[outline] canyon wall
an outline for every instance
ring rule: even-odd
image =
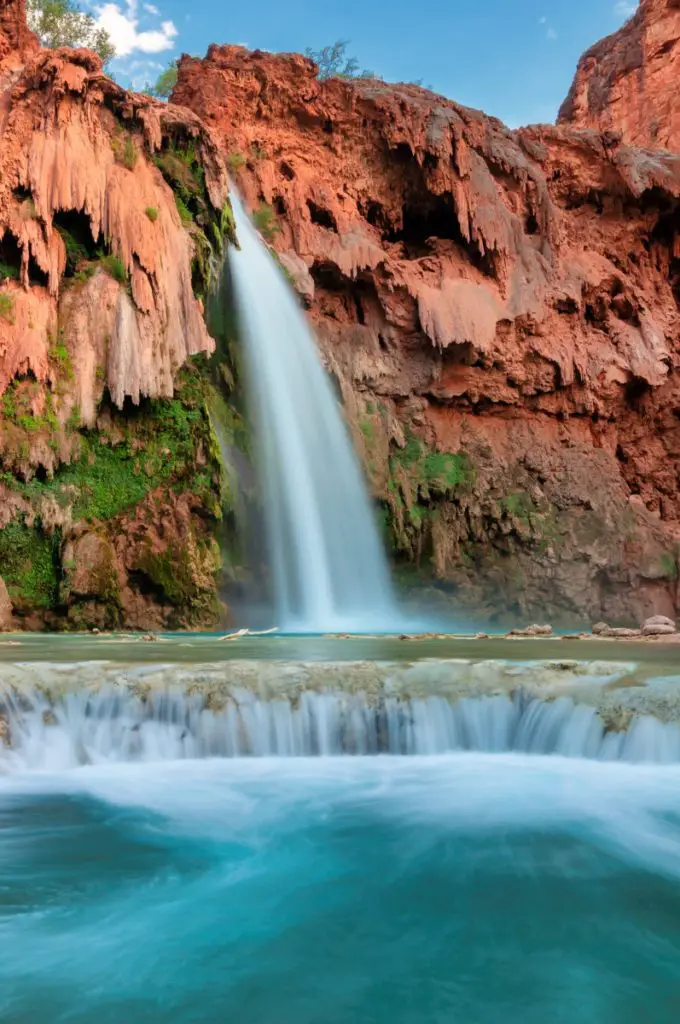
[[[299,55],[273,55],[231,46],[212,46],[204,60],[183,57],[173,101],[195,110],[220,141],[222,152],[261,229],[306,304],[383,514],[385,533],[405,584],[431,585],[431,599],[496,620],[541,614],[559,623],[600,617],[632,622],[653,611],[671,613],[677,609],[680,524],[680,242],[680,156],[625,147],[607,134],[561,126],[508,131],[500,122],[412,85],[388,85],[375,79],[318,81],[316,65]]]
[[[573,84],[559,114],[559,122],[613,133],[626,144],[680,151],[680,105],[676,96],[680,79],[680,0],[641,0],[640,6],[630,20],[617,32],[601,41],[587,51],[580,60]]]
[[[216,623],[220,614],[215,591],[220,557],[215,537],[221,517],[219,452],[207,406],[213,399],[207,366],[215,345],[205,325],[203,302],[229,229],[226,169],[213,139],[194,113],[124,91],[103,73],[99,58],[87,50],[43,50],[27,30],[21,0],[2,0],[0,7],[0,499],[0,625],[135,627]]]
[[[104,75],[98,58],[84,50],[43,51],[25,27],[21,0],[0,0],[0,590],[0,625],[39,628],[182,628],[226,622],[217,594],[221,580],[240,577],[234,525],[239,497],[223,463],[244,464],[249,442],[234,390],[238,367],[227,297],[208,331],[204,307],[226,244],[233,240],[226,176],[231,173],[310,317],[377,500],[386,541],[403,587],[436,606],[496,622],[539,616],[560,624],[602,618],[628,624],[653,613],[677,614],[680,537],[680,154],[642,148],[643,106],[624,124],[622,111],[634,108],[620,39],[638,38],[648,105],[658,103],[657,146],[676,146],[663,61],[654,60],[653,23],[662,26],[666,61],[676,59],[667,29],[676,9],[650,0],[628,26],[583,59],[560,125],[509,131],[499,122],[412,85],[388,85],[375,79],[318,81],[316,65],[304,58],[213,45],[204,60],[183,57],[171,105],[125,91]]]

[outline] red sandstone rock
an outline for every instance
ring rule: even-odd
[[[5,62],[20,63],[26,54],[38,49],[40,44],[36,37],[27,27],[25,8],[25,0],[0,0],[0,63]]]
[[[301,286],[329,370],[336,379],[375,492],[390,508],[397,548],[444,580],[457,603],[518,619],[549,612],[555,622],[583,615],[638,621],[655,610],[673,612],[677,602],[675,541],[680,535],[680,388],[677,372],[680,361],[680,156],[611,145],[610,137],[563,126],[510,131],[494,119],[411,85],[391,86],[377,80],[318,82],[314,65],[304,58],[213,45],[204,60],[183,57],[174,99],[196,111],[215,130],[249,205],[271,204],[280,228],[272,243]],[[415,442],[425,453],[465,455],[473,469],[461,486],[426,477],[427,464],[410,456]]]
[[[677,100],[680,79],[680,0],[642,0],[636,13],[619,31],[596,44],[582,56],[570,92],[559,113],[559,122],[612,133],[612,141],[617,138],[632,145],[680,151],[680,105]]]
[[[193,295],[191,263],[195,244],[182,225],[172,191],[150,159],[165,138],[178,132],[194,140],[205,159],[207,188],[217,210],[226,199],[226,173],[209,134],[193,114],[123,90],[102,73],[100,58],[86,50],[36,50],[33,36],[12,28],[24,5],[4,3],[1,25],[4,41],[17,46],[0,66],[0,246],[9,253],[19,252],[20,277],[1,288],[10,310],[0,317],[0,395],[16,375],[31,373],[40,383],[50,379],[48,356],[58,323],[67,340],[75,374],[73,402],[79,405],[86,423],[92,424],[96,407],[105,385],[118,406],[128,396],[138,403],[140,396],[172,395],[174,373],[189,355],[214,348],[204,323],[202,306]],[[66,259],[65,245],[53,222],[56,215],[77,214],[87,222],[94,245],[103,238],[129,275],[130,288],[101,272],[65,295],[62,280]],[[152,208],[157,212],[152,221],[145,212]],[[94,372],[104,365],[103,377]]]

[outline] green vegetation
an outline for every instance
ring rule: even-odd
[[[275,212],[269,204],[261,203],[253,212],[252,218],[255,226],[265,240],[271,242],[281,229],[277,221]]]
[[[126,284],[128,280],[127,270],[121,258],[117,255],[109,254],[101,258],[101,264],[106,271],[117,281],[122,284]]]
[[[4,320],[9,323],[13,324],[15,319],[14,315],[15,305],[14,296],[6,292],[0,292],[0,319]]]
[[[56,533],[51,539],[44,534],[39,523],[29,528],[23,519],[16,519],[0,530],[0,563],[3,577],[13,600],[25,602],[39,608],[48,608],[54,605],[58,592],[57,558],[59,538]]]
[[[147,207],[145,210],[145,214],[152,223],[156,222],[158,218],[158,209],[155,207]]]
[[[23,378],[13,380],[5,390],[0,401],[0,412],[3,418],[15,426],[28,433],[34,433],[42,429],[48,432],[54,431],[57,426],[57,420],[54,412],[52,394],[48,391],[44,401],[44,406],[42,414],[36,416],[33,411],[36,400],[40,394],[40,385],[34,380]]]
[[[192,224],[193,220],[192,214],[179,195],[175,195],[175,202],[182,224],[185,226]]]
[[[60,467],[52,479],[19,481],[9,473],[0,473],[0,479],[23,497],[35,502],[48,495],[54,497],[61,506],[71,506],[73,520],[107,521],[138,503],[150,492],[162,484],[187,486],[208,508],[214,505],[212,469],[198,471],[196,453],[201,448],[217,468],[219,460],[212,437],[207,405],[210,394],[209,387],[196,367],[187,366],[179,373],[177,396],[171,399],[147,400],[130,412],[113,414],[115,440],[105,432],[80,430],[80,453],[76,461]],[[42,418],[30,416],[30,402],[35,381],[14,381],[2,396],[1,412],[4,418],[29,430],[57,427],[50,401]],[[66,427],[75,432],[80,424],[80,411],[76,406]]]
[[[243,168],[246,163],[246,158],[241,152],[234,152],[228,155],[227,161],[231,170],[235,172]]]
[[[473,486],[476,474],[469,457],[466,452],[450,453],[429,449],[423,441],[407,429],[405,447],[395,449],[389,460],[389,471],[387,504],[390,514],[392,541],[397,550],[413,551],[417,539],[436,515],[439,499],[449,499]]]
[[[156,553],[149,548],[141,552],[137,559],[136,568],[161,592],[164,599],[176,608],[181,609],[185,623],[204,622],[208,619],[216,619],[219,614],[219,604],[214,584],[215,574],[221,566],[221,557],[219,548],[213,539],[204,540],[197,538],[192,531],[183,544]]]
[[[209,202],[205,194],[205,174],[194,139],[171,143],[154,157],[154,162],[175,192],[188,206],[193,205],[195,215],[205,214],[209,211],[205,204]]]
[[[61,236],[65,246],[66,254],[66,276],[75,276],[82,264],[92,259],[97,253],[93,240],[78,237],[66,227],[57,223],[55,227]]]
[[[365,419],[360,422],[360,429],[366,441],[372,444],[375,439],[375,429],[373,420]]]
[[[164,71],[159,76],[153,85],[147,84],[143,91],[155,98],[164,100],[168,100],[177,82],[178,72],[177,61],[172,61]]]
[[[428,499],[431,493],[447,494],[460,487],[472,485],[475,475],[468,455],[463,452],[457,454],[428,450],[422,441],[411,433],[407,433],[406,443],[403,449],[397,449],[390,461],[391,479],[404,478],[410,483],[415,498]]]
[[[339,40],[333,44],[316,51],[311,48],[305,49],[305,55],[310,58],[317,64],[319,69],[318,76],[320,80],[335,78],[353,79],[360,78],[375,78],[374,72],[366,69],[361,70],[358,60],[354,57],[348,56],[347,51],[350,42]]]
[[[513,492],[500,500],[500,506],[509,516],[523,521],[529,524],[536,511],[534,503],[530,496],[525,492]]]
[[[213,208],[206,187],[204,170],[195,139],[177,138],[154,157],[154,161],[173,191],[178,212],[182,223],[189,231],[194,242],[194,257],[192,265],[192,282],[195,294],[203,300],[210,290],[216,262],[212,256],[222,254],[225,237],[233,237],[233,217],[228,203],[220,212]]]
[[[661,556],[660,561],[661,575],[666,578],[673,580],[678,579],[679,571],[679,565],[678,560],[674,554],[670,552],[664,552]]]
[[[95,51],[106,65],[115,57],[115,49],[107,32],[98,26],[93,15],[84,12],[71,0],[26,0],[26,10],[28,25],[39,37],[44,46],[51,48],[66,47],[85,47]]]
[[[139,157],[139,153],[133,139],[129,134],[121,133],[114,135],[111,140],[111,147],[113,151],[116,162],[126,167],[128,170],[133,171],[137,163]]]
[[[500,510],[517,524],[519,531],[532,537],[540,553],[544,553],[551,547],[559,541],[560,535],[556,510],[545,502],[542,508],[537,504],[529,494],[523,491],[516,491],[508,494],[499,501]]]
[[[48,352],[48,358],[57,370],[59,379],[68,381],[72,380],[74,375],[73,366],[70,354],[66,346],[63,342],[63,337],[60,336],[59,342],[53,345]]]
[[[11,279],[18,279],[19,275],[19,267],[15,265],[0,261],[0,281]]]

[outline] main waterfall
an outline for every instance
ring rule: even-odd
[[[331,385],[318,358],[314,338],[291,288],[250,221],[237,196],[232,192],[232,201],[240,249],[231,247],[229,257],[240,327],[246,355],[251,407],[258,437],[260,471],[279,626],[287,630],[309,632],[376,630],[394,628],[396,615],[388,571],[361,473]]]

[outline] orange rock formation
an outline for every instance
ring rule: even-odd
[[[195,116],[122,89],[102,72],[100,60],[90,52],[64,49],[54,52],[35,49],[29,36],[18,63],[15,49],[0,68],[0,100],[2,144],[0,151],[0,246],[6,255],[18,251],[20,274],[16,283],[5,284],[4,292],[13,309],[3,322],[0,349],[0,394],[17,373],[31,372],[40,382],[49,378],[50,335],[56,335],[66,258],[64,240],[54,224],[55,214],[73,214],[86,220],[93,244],[102,241],[121,262],[130,284],[110,279],[102,269],[82,285],[72,327],[62,319],[58,325],[68,334],[77,381],[77,398],[86,423],[92,423],[98,401],[106,385],[115,403],[121,405],[125,397],[172,395],[173,374],[189,355],[212,349],[200,304],[193,296],[191,265],[194,244],[183,226],[170,188],[149,158],[176,129],[197,141],[209,172],[206,180],[213,205],[219,209],[226,200],[226,176],[209,138]],[[95,380],[96,366],[104,364],[106,374]],[[145,211],[158,211],[153,222]]]
[[[435,575],[460,605],[480,610],[628,619],[677,605],[677,542],[680,519],[680,383],[679,156],[618,146],[606,135],[553,126],[511,132],[498,121],[415,87],[372,80],[319,82],[313,62],[296,55],[272,55],[231,46],[212,46],[204,60],[182,58],[174,100],[195,110],[217,134],[251,208],[265,204],[259,217],[310,310],[329,368],[338,381],[376,493],[386,506],[395,548]]]
[[[193,397],[172,407],[178,425],[174,435],[149,400],[173,396],[178,371],[190,355],[213,352],[214,343],[205,325],[201,292],[212,240],[219,239],[227,193],[226,169],[209,133],[193,113],[123,90],[103,73],[99,58],[87,50],[43,50],[26,27],[23,0],[0,0],[0,497],[0,628],[6,624],[8,591],[20,620],[35,627],[68,617],[73,625],[148,625],[216,620],[215,559],[199,496],[195,475],[203,470],[202,495],[207,491],[212,457],[209,422]],[[193,187],[198,219],[178,196]],[[213,573],[207,601],[202,598],[207,564]],[[147,529],[142,531],[136,519],[145,500]],[[144,399],[148,404],[135,420],[128,410]],[[154,500],[144,498],[146,477]],[[174,559],[174,580],[165,566]]]
[[[680,151],[680,106],[677,95],[680,78],[680,0],[642,0],[636,13],[619,31],[596,44],[582,56],[570,92],[560,111],[559,121],[580,127],[615,132],[626,144]]]

